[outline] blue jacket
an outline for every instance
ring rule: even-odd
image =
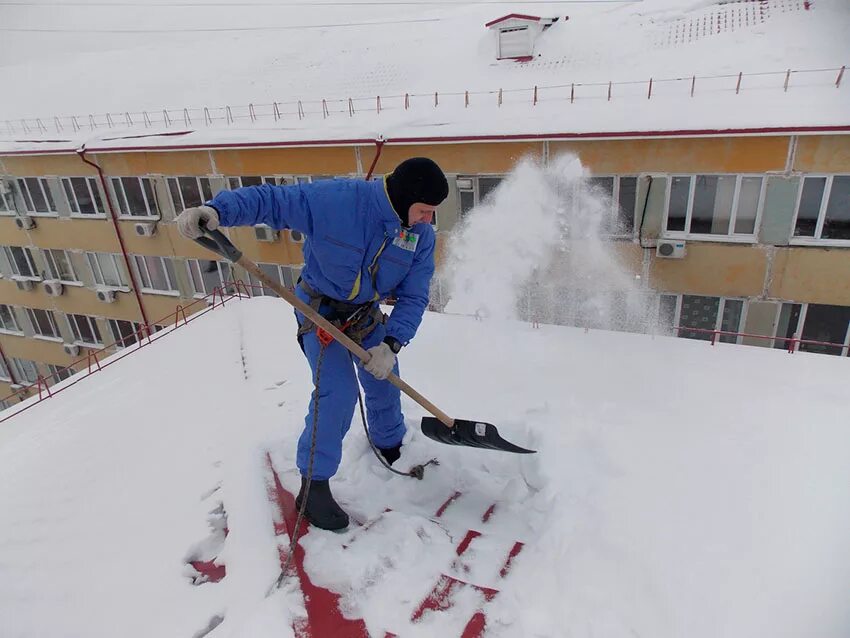
[[[276,229],[292,229],[305,234],[303,278],[311,288],[331,298],[358,304],[376,301],[392,294],[397,300],[386,326],[386,333],[405,345],[414,337],[428,303],[430,283],[434,270],[435,232],[429,223],[415,224],[409,231],[402,229],[400,221],[391,204],[382,179],[372,181],[336,179],[291,186],[262,185],[221,192],[207,204],[218,210],[221,226],[248,226],[262,223]]]

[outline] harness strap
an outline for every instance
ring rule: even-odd
[[[371,302],[364,304],[352,304],[333,299],[314,290],[302,278],[298,284],[310,299],[309,305],[316,313],[320,312],[321,305],[329,306],[336,316],[328,319],[354,341],[359,344],[380,324],[384,322],[385,318],[378,305]],[[298,338],[315,330],[326,346],[332,341],[329,334],[322,330],[317,328],[316,324],[308,317],[304,316],[297,333]]]

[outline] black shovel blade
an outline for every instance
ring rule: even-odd
[[[422,433],[428,438],[444,444],[496,450],[524,454],[536,453],[536,451],[523,448],[509,442],[501,437],[496,427],[489,423],[458,419],[454,419],[454,426],[450,428],[434,417],[428,416],[422,418],[421,427]]]

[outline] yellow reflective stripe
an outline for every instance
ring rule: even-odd
[[[347,299],[350,301],[355,299],[358,295],[360,291],[361,283],[361,274],[359,271],[355,282],[351,292]]]

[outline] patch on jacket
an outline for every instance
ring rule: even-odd
[[[409,251],[415,251],[419,239],[419,235],[410,232],[402,229],[393,241],[393,245]]]

